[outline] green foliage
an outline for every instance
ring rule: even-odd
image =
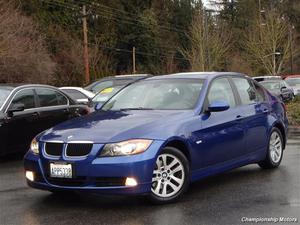
[[[202,10],[202,3],[198,0],[10,0],[16,2],[16,9],[33,19],[38,26],[38,30],[45,40],[45,46],[56,66],[54,84],[59,85],[82,85],[84,79],[82,39],[82,5],[85,4],[87,8],[88,33],[90,58],[90,71],[92,80],[115,74],[132,73],[132,48],[136,47],[136,64],[138,73],[151,73],[156,74],[189,71],[197,68],[192,66],[191,59],[186,56],[192,54],[183,54],[182,49],[191,50],[195,45],[189,36],[195,16]],[[208,37],[201,40],[212,44],[202,43],[206,47],[203,53],[205,57],[201,60],[212,64],[215,60],[219,65],[206,67],[209,70],[235,71],[258,75],[265,72],[263,65],[256,63],[248,57],[244,44],[249,30],[257,19],[259,15],[258,0],[210,0],[218,8],[217,12],[209,11],[207,24],[202,22],[199,26],[210,26],[202,30],[207,31]],[[276,0],[272,1],[266,0],[261,0],[261,6],[266,11],[275,7],[286,18],[296,26],[294,32],[296,40],[296,31],[300,31],[300,3],[296,0]],[[228,49],[218,60],[220,53],[213,54],[221,42],[213,40],[218,40],[218,35]],[[300,57],[294,56],[294,69],[300,70],[296,65],[300,63]],[[282,67],[288,72],[289,64],[287,59]],[[230,41],[227,45],[227,39],[219,33],[230,35]]]
[[[287,104],[287,109],[289,121],[291,125],[293,125],[300,126],[300,96],[297,96],[293,101]]]

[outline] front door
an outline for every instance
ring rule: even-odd
[[[39,116],[36,110],[36,103],[34,94],[33,89],[25,89],[20,91],[13,97],[12,101],[8,107],[7,111],[12,108],[17,104],[23,104],[26,110],[19,112],[15,112],[5,120],[2,129],[6,131],[5,140],[7,148],[6,153],[19,152],[28,150],[31,141],[37,133],[36,134],[39,124]]]
[[[219,78],[213,81],[209,90],[206,102],[206,106],[215,101],[226,101],[231,106],[228,110],[221,112],[205,112],[200,116],[202,125],[200,130],[193,133],[196,141],[193,144],[195,149],[197,149],[197,156],[195,157],[197,161],[198,169],[218,164],[235,159],[243,155],[245,150],[245,144],[243,124],[243,116],[241,113],[236,96],[235,96],[228,78]]]

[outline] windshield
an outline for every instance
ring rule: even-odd
[[[5,101],[11,92],[12,90],[12,88],[6,87],[0,87],[0,109],[1,109]]]
[[[98,103],[104,103],[108,100],[121,89],[125,86],[116,86],[114,87],[110,87],[103,90],[92,99],[93,102]]]
[[[297,86],[300,87],[300,78],[289,78],[291,79],[286,79],[286,81],[290,86],[295,87]]]
[[[108,101],[103,107],[102,110],[114,110],[114,111],[130,109],[141,110],[153,109],[158,110],[178,110],[193,109],[198,99],[204,81],[200,79],[163,79],[159,80],[147,80],[135,83],[125,88]]]
[[[280,88],[280,83],[278,82],[261,82],[262,85],[269,90],[279,90]]]

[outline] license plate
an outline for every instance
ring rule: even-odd
[[[50,177],[57,178],[72,178],[73,176],[72,165],[70,164],[64,164],[50,163]]]

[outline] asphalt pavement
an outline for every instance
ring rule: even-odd
[[[0,225],[13,225],[17,224],[34,225],[42,224],[61,225],[67,224],[76,225],[84,224],[141,225],[145,224],[174,225],[197,224],[213,225],[258,224],[300,224],[300,133],[290,137],[281,167],[274,170],[262,170],[256,165],[250,165],[194,183],[179,202],[167,205],[156,206],[151,204],[141,197],[136,197],[81,195],[57,196],[47,192],[32,189],[27,187],[24,177],[21,157],[12,157],[0,160]],[[281,217],[289,221],[297,218],[298,222],[274,222]],[[261,223],[260,219],[267,219],[272,221]],[[241,222],[250,219],[259,221]]]

